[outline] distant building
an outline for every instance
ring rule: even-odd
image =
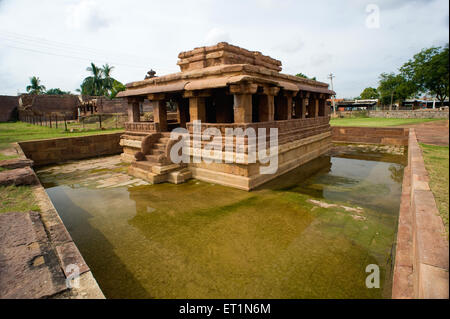
[[[379,103],[378,99],[353,100],[340,99],[334,99],[337,112],[338,111],[347,111],[368,110],[372,110],[376,109]]]

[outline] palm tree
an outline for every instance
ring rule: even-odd
[[[30,81],[31,85],[29,85],[26,87],[26,91],[30,94],[42,94],[44,93],[46,89],[45,86],[40,84],[40,80],[39,77],[33,76],[34,77],[30,77]]]
[[[104,93],[110,93],[113,87],[115,79],[112,78],[110,74],[112,70],[114,67],[107,64],[104,64],[101,70],[103,74],[103,88],[107,91]]]
[[[86,70],[91,72],[91,76],[85,78],[80,86],[80,89],[75,90],[83,95],[100,96],[104,95],[110,98],[114,98],[117,93],[125,89],[125,87],[123,84],[111,77],[111,73],[114,67],[106,63],[101,67],[96,66],[93,62]]]
[[[89,95],[100,96],[104,94],[103,81],[103,73],[102,69],[98,67],[93,63],[91,61],[91,66],[86,69],[88,71],[92,73],[92,75],[84,79],[82,86],[82,87],[86,88],[86,91],[89,92]]]

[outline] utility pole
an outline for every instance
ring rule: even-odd
[[[332,101],[333,115],[336,115],[335,102],[335,97],[336,96],[332,95]],[[330,73],[328,76],[329,80],[330,78],[331,86],[331,90],[333,90],[334,92],[333,85],[333,78],[336,77],[332,74],[334,73]]]
[[[390,112],[392,110],[393,102],[394,89],[391,93],[391,101],[389,109]]]

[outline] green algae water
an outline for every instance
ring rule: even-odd
[[[244,191],[194,180],[179,185],[167,184],[149,185],[141,180],[128,177],[124,166],[118,156],[82,161],[44,168],[37,172],[53,203],[107,298],[390,298],[392,281],[393,258],[405,156],[400,155],[388,156],[362,148],[356,150],[346,147],[339,151],[319,158],[251,192]],[[367,289],[366,284],[366,266],[374,263],[380,267],[380,288]]]

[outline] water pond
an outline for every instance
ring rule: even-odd
[[[179,185],[167,184],[150,185],[139,179],[128,176],[119,156],[91,159],[40,168],[38,175],[53,203],[107,298],[390,298],[394,248],[405,157],[401,151],[364,146],[340,146],[327,156],[323,156],[251,192],[244,191],[194,180]],[[366,266],[374,263],[380,267],[381,280],[379,289],[366,287]]]

